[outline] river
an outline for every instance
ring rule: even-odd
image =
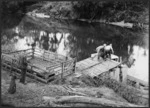
[[[36,47],[56,52],[63,55],[67,55],[71,57],[76,57],[78,62],[79,61],[91,56],[92,53],[96,53],[96,47],[105,43],[108,44],[112,43],[115,55],[120,56],[121,56],[123,60],[126,60],[129,56],[133,55],[136,60],[134,64],[129,68],[127,69],[129,70],[128,74],[148,82],[148,77],[149,71],[148,67],[149,61],[149,36],[148,31],[143,32],[139,31],[135,31],[128,29],[111,25],[102,24],[98,23],[90,23],[78,21],[69,20],[53,20],[45,19],[47,20],[33,18],[26,16],[25,16],[18,25],[13,27],[14,28],[8,28],[2,31],[2,36],[1,41],[2,49],[14,50],[18,50],[30,48],[32,43],[36,44]]]

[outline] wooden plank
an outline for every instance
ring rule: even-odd
[[[47,80],[47,82],[49,82],[55,80],[56,76],[51,76],[53,77],[49,77]]]
[[[42,82],[47,83],[47,80],[41,78],[36,76],[37,75],[35,75],[28,73],[27,72],[27,76],[33,77],[35,80],[38,80]]]
[[[30,48],[25,50],[20,50],[9,52],[5,52],[5,54],[9,54],[18,53],[26,51],[31,50]]]
[[[97,64],[93,65],[87,66],[84,66],[84,69],[83,67],[81,71],[94,67],[95,65],[99,65]],[[81,65],[80,64],[80,66],[81,66]]]
[[[4,65],[10,68],[12,66],[5,64],[7,63],[1,63]],[[20,71],[22,70],[16,67],[12,67],[15,69],[19,71]]]
[[[80,64],[79,66],[76,66],[79,71],[81,71],[87,68],[85,65]]]
[[[88,58],[87,60],[86,58],[86,62],[90,63],[91,64],[96,64],[100,62],[96,60],[97,61],[90,59],[92,58]]]
[[[85,61],[81,63],[87,67],[91,66],[93,65],[89,63]]]
[[[42,67],[40,66],[44,67],[45,70],[47,68],[48,70],[48,66],[52,68],[59,67],[56,65],[60,65],[60,63],[55,64],[57,63],[52,63],[44,61],[41,62],[41,61],[34,59],[35,60],[31,60],[30,63],[34,64],[36,66]]]
[[[115,65],[114,62],[110,61],[105,61],[101,63],[100,63],[88,68],[86,68],[83,70],[83,67],[82,70],[81,69],[80,67],[79,69],[82,71],[85,71],[84,73],[86,73],[93,76],[95,75],[95,76],[107,71],[110,71],[108,70],[115,67],[120,63],[115,62]],[[81,62],[80,61],[80,63],[81,63]],[[81,67],[81,64],[80,65]],[[89,66],[90,66],[90,65],[89,64]],[[108,68],[108,66],[109,66],[109,67]]]
[[[39,49],[35,49],[36,52],[39,52],[37,51],[42,52],[49,55],[54,56],[54,58],[58,58],[57,57],[61,59],[63,59],[61,58],[65,59],[65,56],[59,54],[59,55],[53,52],[48,51]]]
[[[59,65],[53,65],[49,67],[46,67],[47,70],[52,70],[50,69],[56,70],[56,69],[61,67],[61,64],[57,64]]]
[[[83,64],[81,64],[76,67],[79,67],[83,69],[84,69],[88,67],[90,67],[86,65],[82,63]]]
[[[57,75],[61,74],[61,70],[57,71],[54,71],[55,75]]]

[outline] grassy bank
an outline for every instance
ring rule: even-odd
[[[34,80],[27,78],[26,79],[26,83],[25,85],[20,83],[18,78],[16,81],[16,93],[14,94],[9,94],[8,91],[9,86],[10,82],[10,77],[8,73],[8,72],[2,70],[1,77],[1,88],[2,92],[1,98],[4,106],[9,105],[17,107],[23,107],[21,106],[32,107],[40,107],[44,106],[45,107],[49,107],[50,105],[46,103],[42,100],[43,96],[55,97],[64,96],[68,96],[81,95],[83,94],[90,97],[97,98],[104,98],[110,100],[117,101],[134,103],[138,105],[141,105],[148,106],[148,100],[143,100],[138,97],[139,91],[133,88],[119,83],[111,79],[100,79],[102,78],[96,79],[92,79],[91,77],[85,76],[75,77],[75,75],[72,75],[63,80],[63,82],[56,81],[52,83],[48,84],[43,84]],[[64,104],[58,106],[62,107],[70,105],[68,106],[74,106],[73,104],[69,105],[70,104],[66,105]]]
[[[140,105],[144,105],[148,106],[148,99],[145,99],[141,97],[142,92],[141,92],[135,88],[122,83],[120,83],[115,80],[108,77],[109,78],[105,78],[101,77],[97,78],[94,79],[88,76],[85,77],[84,78],[83,76],[82,81],[88,85],[92,86],[96,86],[97,87],[102,86],[102,85],[112,89],[118,94],[129,102]]]
[[[8,91],[9,86],[10,82],[10,77],[8,73],[8,72],[1,70],[1,88],[2,92],[1,98],[4,106],[27,107],[40,107],[44,106],[45,107],[49,107],[50,105],[46,103],[42,100],[43,96],[55,97],[64,96],[77,95],[76,92],[72,92],[68,91],[69,88],[78,92],[86,94],[89,96],[95,97],[100,97],[102,96],[106,98],[106,99],[119,101],[126,102],[126,100],[121,97],[112,90],[106,87],[102,86],[97,88],[98,87],[92,87],[92,88],[85,84],[84,83],[82,84],[76,80],[74,80],[72,84],[68,82],[69,83],[65,83],[65,81],[61,84],[58,82],[47,84],[43,84],[39,82],[26,78],[26,83],[25,85],[20,83],[18,79],[16,81],[16,93],[14,94],[9,94]],[[70,76],[71,79],[74,77]],[[65,106],[67,105],[63,105],[61,106]],[[107,92],[107,93],[105,92],[106,90]],[[75,83],[76,81],[76,85]]]

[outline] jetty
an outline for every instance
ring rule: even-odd
[[[107,59],[106,61],[102,59],[101,60],[97,60],[97,56],[96,56],[93,58],[90,57],[81,61],[77,62],[76,66],[76,70],[82,72],[82,74],[85,74],[90,76],[93,77],[97,76],[105,72],[109,72],[108,71],[113,69],[114,68],[119,67],[117,66],[121,65],[121,63],[113,60]]]
[[[85,59],[76,63],[76,73],[80,73],[86,75],[87,75],[93,78],[96,77],[102,76],[103,77],[108,76],[118,81],[119,82],[121,82],[128,85],[135,87],[139,89],[143,89],[147,90],[149,87],[148,83],[139,79],[134,77],[135,76],[131,76],[127,74],[128,72],[128,67],[125,65],[124,65],[122,60],[118,56],[111,54],[111,59],[104,60],[102,59],[98,60],[97,58],[97,54],[95,53],[96,54],[91,54],[91,57]]]
[[[104,59],[97,60],[97,54],[91,54],[91,57],[85,59],[78,62],[76,62],[76,58],[67,57],[56,53],[37,48],[31,48],[29,49],[16,51],[10,52],[6,52],[2,51],[1,58],[2,59],[1,64],[2,68],[10,72],[10,74],[16,75],[17,77],[21,78],[22,68],[20,61],[20,57],[25,56],[27,60],[27,65],[26,76],[44,83],[48,83],[56,80],[60,80],[60,81],[64,78],[72,74],[76,73],[80,75],[87,75],[93,78],[95,77],[104,76],[102,77],[108,76],[120,82],[134,86],[138,88],[142,88],[146,89],[149,88],[147,83],[131,76],[127,75],[127,66],[123,65],[123,63],[119,58],[118,56],[111,54],[111,59],[102,60]]]
[[[97,57],[97,53],[93,54],[90,55],[92,56],[76,63],[76,72],[89,76],[93,78],[99,77],[100,76],[104,77],[108,76],[120,82],[126,83],[127,75],[127,67],[123,66],[122,67],[122,62],[120,61],[118,56],[111,54],[111,59],[109,59],[109,58],[105,60],[101,59],[98,60]]]

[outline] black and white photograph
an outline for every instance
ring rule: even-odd
[[[65,1],[49,0],[2,0],[0,3],[1,12],[0,10],[1,18],[0,17],[1,27],[1,106],[4,107],[149,107],[149,0],[69,0]]]

